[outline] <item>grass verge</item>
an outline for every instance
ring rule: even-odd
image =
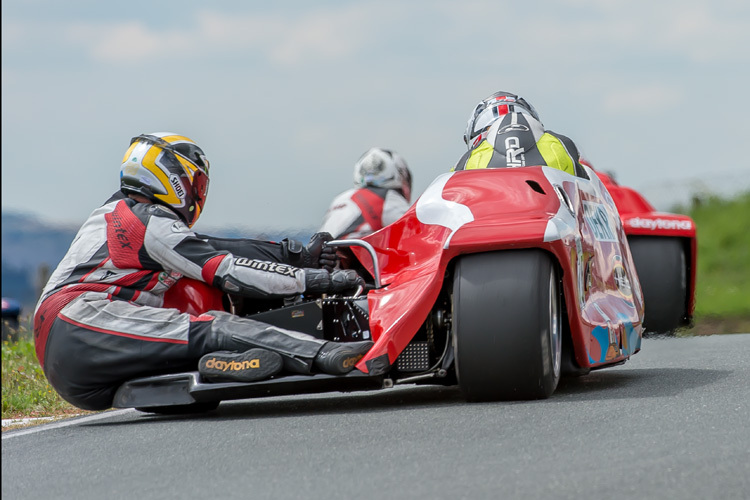
[[[2,341],[2,419],[30,418],[89,413],[72,406],[61,398],[49,384],[37,360],[31,335],[27,329],[23,327],[19,330],[19,338],[17,342]]]
[[[750,232],[746,224],[750,217],[750,191],[731,199],[710,198],[694,203],[689,213],[696,223],[698,248],[695,317],[697,326],[702,322],[707,324],[722,327],[722,318],[727,325],[739,323],[750,323]]]

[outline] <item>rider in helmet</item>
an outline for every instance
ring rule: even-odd
[[[37,357],[50,383],[64,399],[81,408],[97,411],[111,407],[116,390],[123,382],[141,376],[195,369],[208,381],[230,380],[247,382],[270,377],[284,370],[295,373],[344,374],[370,349],[372,342],[335,343],[219,311],[212,311],[196,316],[165,307],[165,292],[183,276],[204,282],[227,293],[257,299],[279,299],[302,293],[338,293],[363,284],[363,280],[352,270],[331,271],[336,263],[335,250],[326,244],[331,235],[317,233],[306,247],[292,239],[276,243],[245,239],[224,239],[198,235],[190,229],[202,213],[208,190],[210,166],[202,149],[188,137],[170,133],[151,133],[134,137],[121,163],[120,190],[89,216],[43,291],[35,311],[34,334]],[[239,369],[226,372],[215,369],[217,360]]]
[[[468,150],[453,167],[452,171],[488,168],[519,167],[529,165],[544,165],[556,168],[581,177],[588,177],[578,160],[579,155],[575,144],[567,137],[545,129],[535,109],[524,99],[514,94],[500,91],[479,102],[470,115],[464,137]]]
[[[190,139],[173,134],[155,133],[141,135],[132,139],[130,146],[124,155],[120,173],[121,192],[127,195],[142,195],[153,203],[158,203],[171,208],[191,228],[199,217],[207,197],[209,178],[209,163],[203,151]]]
[[[412,179],[411,173],[405,161],[398,153],[383,148],[371,148],[362,155],[354,167],[354,187],[340,194],[334,199],[325,215],[320,231],[329,233],[336,238],[357,238],[371,233],[394,222],[402,216],[410,206]]]

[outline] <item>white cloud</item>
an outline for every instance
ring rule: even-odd
[[[86,51],[94,61],[114,64],[152,61],[157,63],[167,58],[171,61],[183,61],[201,55],[229,56],[240,54],[256,54],[277,65],[285,66],[308,63],[321,60],[341,60],[352,56],[374,34],[376,27],[367,22],[377,14],[372,5],[363,4],[332,10],[316,10],[295,18],[273,13],[245,14],[240,15],[206,10],[196,12],[192,25],[171,27],[166,29],[151,27],[142,21],[130,21],[111,23],[75,23],[64,28],[64,39]]]
[[[657,2],[650,0],[568,0],[544,4],[531,3],[526,6],[502,1],[487,3],[481,1],[443,4],[442,11],[458,26],[473,33],[478,46],[484,44],[499,56],[504,48],[515,41],[520,42],[506,58],[520,59],[527,55],[548,52],[548,56],[542,63],[554,65],[556,60],[587,62],[605,55],[617,56],[624,51],[632,54],[643,53],[644,58],[662,55],[684,57],[695,62],[738,61],[750,61],[748,26],[749,3],[739,0],[664,0]]]

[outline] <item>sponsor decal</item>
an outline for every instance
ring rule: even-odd
[[[617,240],[605,207],[601,204],[583,201],[584,217],[596,240],[603,241],[616,242]]]
[[[116,275],[118,274],[110,270],[106,270],[100,279],[102,280],[106,280],[111,277]]]
[[[690,230],[693,228],[692,221],[686,220],[674,220],[658,218],[654,219],[636,217],[627,221],[627,225],[633,228],[637,228],[653,230],[659,229],[678,230]]]
[[[180,233],[189,231],[188,227],[181,221],[176,221],[172,224],[171,228],[172,232],[176,233]]]
[[[134,176],[138,172],[139,166],[138,159],[137,157],[133,157],[130,163],[126,164],[123,170],[126,175]]]
[[[175,271],[166,272],[168,271],[163,271],[159,273],[157,278],[159,282],[163,284],[168,287],[173,286],[178,280],[182,278],[182,274]]]
[[[257,358],[240,362],[238,361],[228,361],[216,360],[216,358],[210,358],[205,365],[206,368],[215,369],[223,372],[230,371],[240,371],[250,369],[255,369],[260,368],[260,360]]]
[[[139,179],[139,181],[143,184],[150,186],[151,184],[151,179],[145,176],[141,176]]]
[[[287,265],[266,261],[262,261],[245,258],[236,258],[234,262],[237,266],[247,267],[255,270],[279,274],[285,276],[296,278],[296,272],[298,268]]]
[[[613,258],[614,265],[613,266],[613,274],[616,286],[619,291],[628,301],[632,301],[632,288],[623,264],[622,256],[616,255]]]
[[[525,149],[520,146],[520,139],[516,136],[505,138],[506,158],[507,167],[520,167],[525,166]]]
[[[346,368],[354,367],[358,361],[362,359],[365,356],[361,354],[360,355],[354,356],[347,358],[343,361],[343,367]]]
[[[123,223],[119,213],[116,209],[115,211],[111,212],[111,222],[114,229],[117,241],[120,245],[122,249],[127,248],[132,249],[132,247],[127,236],[127,230],[122,227]]]
[[[526,125],[515,123],[510,124],[502,127],[498,130],[497,135],[500,135],[512,132],[528,132],[531,130]]]
[[[177,196],[181,199],[185,199],[185,192],[183,188],[179,177],[175,174],[171,174],[169,178],[171,184]]]
[[[303,310],[295,310],[291,312],[291,317],[293,318],[297,318],[304,317],[305,314]]]

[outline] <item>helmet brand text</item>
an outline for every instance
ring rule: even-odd
[[[170,175],[169,179],[177,195],[180,199],[184,199],[185,195],[185,192],[183,188],[179,178],[175,175]]]

